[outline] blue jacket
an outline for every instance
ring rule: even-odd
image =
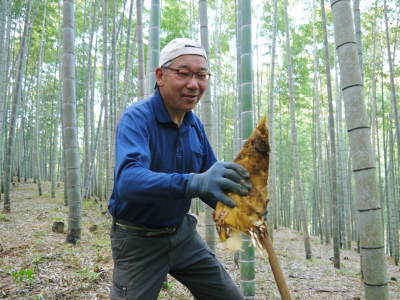
[[[155,228],[178,225],[190,208],[191,199],[186,198],[185,193],[186,185],[191,173],[201,173],[208,169],[216,160],[200,120],[193,112],[187,112],[180,127],[173,123],[166,109],[162,98],[157,88],[154,95],[147,99],[135,103],[126,109],[119,122],[116,133],[114,185],[112,194],[109,203],[109,211],[115,218],[129,221],[135,224]],[[215,200],[201,199],[215,209]]]

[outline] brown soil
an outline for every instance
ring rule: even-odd
[[[67,223],[68,209],[63,204],[62,188],[59,189],[55,199],[51,199],[48,185],[44,183],[44,193],[41,197],[37,196],[36,186],[32,183],[16,185],[12,192],[12,213],[0,215],[0,299],[108,299],[112,272],[112,263],[108,233],[111,221],[106,211],[106,203],[99,203],[92,200],[83,202],[82,235],[80,242],[75,246],[65,243],[66,234],[52,232],[52,224],[58,220]],[[321,245],[317,238],[312,238],[313,259],[305,260],[301,234],[288,229],[280,228],[274,232],[274,247],[278,255],[293,299],[363,299],[363,289],[359,271],[359,254],[351,250],[341,250],[342,266],[340,270],[335,269],[331,260],[332,254],[332,246]],[[261,251],[256,258],[256,299],[280,299],[270,268]],[[166,288],[161,291],[159,299],[189,299],[193,298],[185,287],[170,277]],[[234,262],[232,253],[223,249],[222,245],[218,244],[216,254],[238,284],[240,284],[240,271]],[[390,299],[400,299],[400,269],[388,258]],[[204,216],[200,214],[198,228],[200,233],[204,233],[203,220]]]

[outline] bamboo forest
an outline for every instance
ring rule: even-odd
[[[188,38],[201,44],[207,54],[208,87],[193,112],[200,119],[217,160],[232,163],[256,126],[266,118],[269,138],[268,184],[263,196],[267,204],[264,226],[270,247],[260,248],[252,235],[243,234],[240,249],[230,250],[220,241],[221,227],[216,226],[215,211],[197,196],[192,199],[189,212],[197,218],[197,230],[209,252],[221,263],[245,299],[400,299],[400,119],[399,115],[400,73],[400,2],[393,0],[259,0],[0,0],[0,299],[110,299],[117,256],[111,246],[110,235],[116,223],[108,208],[114,185],[117,129],[126,108],[152,96],[158,88],[160,51],[174,38]],[[164,279],[157,299],[199,299],[190,287],[171,272]],[[133,295],[115,299],[156,299]],[[192,80],[199,80],[202,74],[191,71]],[[180,71],[167,66],[162,70],[174,74]]]

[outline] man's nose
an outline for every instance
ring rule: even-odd
[[[193,73],[192,76],[188,79],[187,84],[186,83],[187,88],[192,89],[197,89],[199,86],[199,84],[197,80],[195,75]]]

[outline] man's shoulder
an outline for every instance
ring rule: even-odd
[[[133,103],[126,108],[125,113],[126,114],[133,114],[140,113],[140,114],[148,112],[149,113],[151,113],[151,97]]]
[[[150,120],[152,117],[152,111],[151,98],[147,98],[133,103],[126,108],[122,116],[121,117],[121,121],[125,120],[126,119],[134,119],[138,121],[143,120],[143,121]]]
[[[140,130],[147,130],[145,129],[154,126],[154,114],[150,102],[150,98],[142,100],[133,103],[126,108],[124,112],[121,116],[118,122],[118,130],[124,130],[124,128],[128,128]]]

